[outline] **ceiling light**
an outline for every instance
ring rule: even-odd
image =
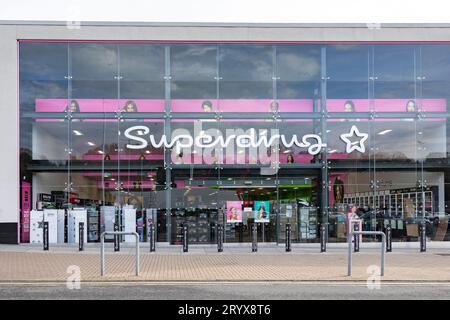
[[[105,153],[101,150],[99,150],[98,152],[99,154],[103,154]]]
[[[73,133],[78,136],[82,136],[83,135],[80,131],[76,130],[73,130]]]
[[[378,135],[384,135],[392,131],[391,129],[386,129],[388,130],[384,130],[378,133]]]
[[[95,146],[95,143],[91,142],[87,142],[88,145],[91,146]]]
[[[148,150],[145,151],[146,154],[150,154],[150,151]]]
[[[284,154],[289,153],[292,151],[288,150],[286,150],[282,153],[286,153]]]
[[[332,149],[334,150],[330,150],[328,153],[330,154],[335,153],[339,150],[335,149]]]

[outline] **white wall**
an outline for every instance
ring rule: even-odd
[[[1,113],[0,122],[0,143],[2,150],[2,154],[0,158],[0,223],[7,222],[19,222],[19,141],[18,118],[17,60],[16,27],[8,26],[2,26],[0,29],[0,106]]]

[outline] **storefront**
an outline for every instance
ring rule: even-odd
[[[391,224],[395,241],[416,241],[418,224],[426,221],[430,241],[448,241],[448,207],[450,175],[447,148],[450,87],[450,42],[365,41],[349,36],[348,42],[324,41],[238,40],[217,41],[197,39],[166,40],[124,39],[123,35],[117,39],[106,40],[98,38],[17,39],[18,91],[20,147],[19,210],[18,226],[20,242],[40,242],[40,221],[54,214],[58,236],[54,242],[73,242],[74,217],[82,217],[87,226],[87,241],[98,242],[101,231],[113,229],[115,222],[124,230],[137,230],[142,241],[147,241],[148,223],[157,224],[157,241],[180,244],[180,226],[188,224],[191,243],[216,243],[218,225],[225,225],[225,242],[250,242],[251,225],[257,222],[259,241],[278,243],[284,241],[286,223],[292,224],[293,242],[319,242],[319,225],[327,222],[330,242],[346,241],[345,216],[354,204],[365,230],[381,230]]]

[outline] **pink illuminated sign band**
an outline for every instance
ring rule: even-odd
[[[224,112],[253,112],[257,113],[266,112],[314,112],[314,99],[281,99],[275,100],[263,99],[174,99],[171,102],[171,112],[213,112],[217,111]],[[165,99],[137,99],[131,100],[119,99],[36,99],[35,112],[63,112],[67,110],[74,112],[116,112],[120,111],[127,112],[165,112]],[[447,111],[446,99],[326,99],[327,112],[367,112],[371,111],[382,112],[413,112],[417,111],[430,112],[443,112]],[[320,100],[316,100],[316,104],[320,106]]]

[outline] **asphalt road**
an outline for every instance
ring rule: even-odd
[[[202,300],[206,299],[215,300],[261,300],[270,299],[277,300],[340,299],[338,300],[353,299],[450,299],[450,283],[397,283],[381,284],[380,289],[369,289],[365,283],[302,283],[296,282],[244,283],[197,283],[81,283],[80,289],[68,289],[65,284],[0,284],[0,299],[49,299],[53,300],[64,299],[85,299],[108,300],[115,299],[186,300]]]

